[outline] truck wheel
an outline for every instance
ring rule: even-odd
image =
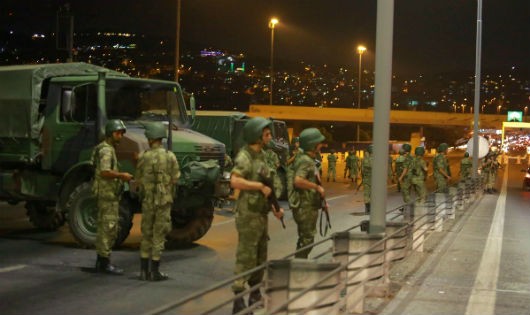
[[[97,216],[98,212],[96,199],[91,190],[91,183],[85,182],[77,187],[71,194],[67,203],[67,209],[69,209],[68,220],[71,232],[79,244],[85,248],[92,248],[95,244],[97,229]],[[114,247],[121,245],[129,235],[132,224],[133,215],[129,208],[129,203],[126,198],[122,198],[119,209],[118,233]]]
[[[28,201],[25,205],[30,222],[36,227],[38,228],[52,231],[57,229],[62,226],[65,222],[65,216],[61,211],[57,211],[55,205],[48,205],[42,202],[36,201]]]
[[[211,202],[207,202],[202,205],[186,210],[173,209],[171,213],[172,217],[172,224],[173,228],[167,236],[168,246],[176,247],[189,246],[190,244],[204,236],[211,226],[213,219],[214,208]]]

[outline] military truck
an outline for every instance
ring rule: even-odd
[[[209,136],[225,144],[227,154],[233,159],[239,151],[245,144],[243,140],[242,133],[243,126],[251,117],[241,112],[221,111],[197,111],[192,123],[191,129]],[[286,163],[289,156],[289,137],[285,121],[273,120],[273,128],[272,132],[273,138],[273,149],[278,155],[280,160],[281,166],[279,170],[279,175],[282,180],[284,188],[280,198],[284,199],[286,196]]]
[[[85,63],[53,64],[8,66],[0,67],[0,171],[0,200],[13,204],[24,202],[30,220],[36,227],[53,230],[68,222],[71,232],[81,245],[89,247],[95,243],[97,213],[96,200],[91,191],[94,169],[90,162],[90,155],[94,146],[103,139],[106,120],[119,119],[124,120],[127,130],[116,152],[120,169],[134,174],[139,153],[148,148],[147,139],[143,136],[145,123],[151,121],[161,121],[169,127],[168,140],[163,143],[176,154],[182,173],[176,192],[176,200],[172,209],[172,221],[173,229],[168,236],[168,241],[180,245],[192,242],[203,236],[210,227],[213,219],[213,200],[220,196],[228,195],[230,190],[228,179],[222,179],[220,170],[224,163],[225,147],[222,143],[188,128],[191,123],[180,87],[176,82],[133,78],[122,73]],[[132,226],[133,213],[141,211],[133,181],[124,190],[120,207],[119,235],[115,245],[121,244],[127,237]]]

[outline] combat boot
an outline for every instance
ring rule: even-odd
[[[370,214],[370,203],[365,203],[365,214]]]
[[[123,275],[123,269],[120,268],[111,264],[109,258],[98,255],[97,258],[95,271],[98,273],[103,273],[113,275]]]
[[[145,281],[149,280],[151,276],[149,270],[149,259],[147,258],[141,258],[141,268],[139,278],[139,280],[144,281]]]
[[[249,306],[251,306],[262,301],[262,296],[259,288],[250,292],[248,302]],[[261,304],[261,305],[257,307],[263,307],[263,304]]]
[[[153,281],[163,281],[168,279],[169,278],[167,274],[163,273],[162,274],[159,270],[160,261],[152,260],[151,261],[151,267],[150,280]]]

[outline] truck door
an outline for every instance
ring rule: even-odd
[[[73,88],[70,86],[55,86],[52,93],[51,91],[49,100],[54,99],[56,104],[53,111],[46,120],[44,126],[44,142],[46,147],[43,158],[43,168],[47,168],[55,172],[62,174],[67,171],[70,167],[82,161],[89,160],[91,151],[97,140],[96,138],[95,123],[97,112],[97,92],[95,84],[87,84]]]

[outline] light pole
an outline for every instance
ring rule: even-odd
[[[269,22],[269,27],[271,30],[271,41],[270,62],[270,77],[269,98],[269,104],[272,105],[273,99],[273,91],[274,71],[273,65],[274,47],[274,33],[275,25],[280,21],[276,18],[271,18]]]
[[[360,45],[357,47],[357,51],[359,55],[358,84],[358,107],[360,110],[361,100],[361,84],[362,64],[362,54],[366,51],[366,47]],[[360,138],[360,123],[358,123],[357,126],[357,142],[359,142]]]

